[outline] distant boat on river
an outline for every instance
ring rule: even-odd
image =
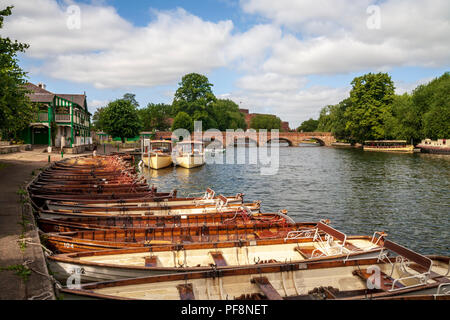
[[[365,141],[363,149],[365,151],[385,152],[400,153],[414,153],[414,145],[408,145],[406,140],[378,140],[376,141]]]
[[[422,153],[442,154],[446,154],[449,155],[450,153],[450,140],[448,139],[440,139],[436,141],[432,141],[431,139],[424,139],[416,148],[420,148]]]

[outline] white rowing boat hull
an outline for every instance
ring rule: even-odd
[[[84,258],[72,259],[64,261],[49,259],[49,264],[58,281],[64,281],[73,274],[77,274],[82,283],[115,280],[181,272],[189,272],[209,269],[215,262],[210,254],[212,249],[198,249],[196,250],[186,250],[186,256],[182,253],[176,253],[169,251],[153,252],[158,262],[158,267],[145,267],[145,257],[150,256],[149,252],[103,255]],[[290,263],[319,260],[324,261],[330,261],[341,260],[348,257],[342,255],[306,259],[293,249],[298,245],[290,242],[290,244],[264,245],[240,248],[233,247],[229,248],[221,248],[220,250],[228,264],[225,268],[236,268],[250,266],[272,259],[279,261],[290,261]],[[358,260],[378,257],[381,247],[349,254],[348,260]],[[182,267],[185,262],[188,267]],[[368,240],[365,245],[369,244]]]
[[[150,155],[150,157],[146,156],[143,157],[143,161],[146,166],[151,168],[152,169],[159,169],[166,168],[172,165],[172,159],[171,155],[168,155],[155,153]]]
[[[193,200],[171,201],[167,199],[163,201],[135,202],[126,203],[122,205],[115,203],[109,203],[87,204],[85,205],[81,203],[79,205],[73,204],[75,205],[64,204],[60,205],[56,203],[47,202],[47,207],[51,210],[76,210],[82,208],[109,207],[117,207],[121,206],[130,207],[153,207],[155,208],[162,207],[162,208],[174,206],[188,206],[192,205],[196,206],[205,205],[213,205],[217,204],[221,200],[217,199],[205,199]],[[242,198],[227,198],[229,204],[242,204]]]
[[[55,219],[65,217],[93,217],[116,216],[153,216],[194,215],[198,214],[221,213],[229,213],[236,212],[240,207],[229,207],[221,209],[220,210],[215,207],[205,208],[179,209],[170,209],[172,208],[164,209],[141,210],[131,211],[110,211],[85,213],[69,212],[55,212],[43,211],[39,212],[40,217],[46,219]],[[259,205],[255,206],[247,206],[251,211],[253,213],[260,213],[260,209]]]
[[[199,167],[205,164],[205,158],[204,154],[184,154],[186,155],[178,156],[176,158],[176,164],[181,167],[189,169],[197,167]]]

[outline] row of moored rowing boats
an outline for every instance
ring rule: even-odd
[[[68,297],[103,299],[168,299],[172,300],[213,299],[261,300],[302,299],[449,299],[450,279],[449,275],[450,259],[445,256],[424,256],[389,240],[384,232],[378,232],[365,236],[349,236],[331,226],[329,221],[309,221],[293,222],[285,210],[269,213],[261,212],[259,201],[245,202],[242,193],[225,197],[208,188],[201,197],[177,198],[177,191],[159,192],[137,173],[131,156],[117,154],[111,156],[74,158],[55,163],[41,173],[27,188],[47,247],[52,253],[47,258],[52,273],[63,286],[60,290]]]

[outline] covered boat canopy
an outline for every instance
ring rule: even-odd
[[[177,148],[183,152],[186,153],[202,153],[204,149],[204,142],[200,141],[183,141],[178,143],[177,144]]]

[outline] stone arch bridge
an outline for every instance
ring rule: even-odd
[[[299,146],[300,143],[307,140],[315,140],[323,146],[331,146],[336,140],[332,133],[328,132],[279,132],[277,138],[277,135],[270,132],[262,133],[250,131],[251,132],[231,132],[207,131],[200,133],[195,133],[191,134],[191,139],[195,140],[210,141],[221,141],[224,146],[235,145],[237,142],[252,143],[258,146],[262,146],[278,138],[279,142],[285,142],[289,144],[289,146]],[[172,135],[172,132],[156,132],[156,139],[170,139]]]

